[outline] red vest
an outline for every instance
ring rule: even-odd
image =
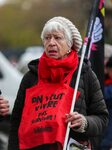
[[[65,114],[69,113],[74,90],[69,86],[69,84],[62,83],[58,84],[54,83],[47,83],[40,81],[37,85],[31,88],[26,90],[26,94],[25,105],[23,110],[22,117],[18,133],[19,135],[19,145],[21,150],[23,149],[32,148],[40,145],[47,144],[51,144],[57,142],[61,143],[63,146],[66,131]]]

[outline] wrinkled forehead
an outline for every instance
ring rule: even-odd
[[[52,37],[59,37],[66,38],[65,34],[63,34],[65,33],[61,31],[57,31],[51,30],[53,31],[45,32],[44,37],[45,39],[46,36],[49,37],[47,36]]]

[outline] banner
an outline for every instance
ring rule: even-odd
[[[94,25],[92,34],[91,41],[89,47],[88,53],[87,54],[87,58],[90,59],[92,68],[96,74],[100,82],[102,90],[103,92],[104,82],[104,19],[105,13],[104,4],[104,0],[100,0],[99,6],[98,9],[96,16]]]
[[[75,105],[76,99],[76,95],[79,83],[81,72],[83,61],[84,57],[91,61],[92,67],[98,77],[99,80],[101,84],[102,90],[103,90],[104,71],[104,34],[104,1],[102,0],[94,0],[94,2],[92,6],[92,10],[89,21],[88,20],[88,25],[86,35],[81,51],[81,57],[78,72],[76,80],[75,88],[73,96],[72,104],[71,106],[70,113],[73,112],[74,107]],[[67,126],[66,134],[64,144],[63,150],[68,150],[75,149],[81,150],[82,148],[80,147],[84,146],[83,149],[84,150],[91,150],[90,145],[87,146],[78,144],[77,141],[72,140],[68,141],[68,139],[71,139],[71,137],[69,133],[70,131],[70,127],[69,129],[70,121]]]

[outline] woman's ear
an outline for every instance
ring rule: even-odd
[[[68,54],[72,51],[70,50],[68,50],[67,53]]]

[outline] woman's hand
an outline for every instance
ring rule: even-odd
[[[85,117],[81,114],[80,114],[77,112],[72,112],[74,113],[66,114],[66,120],[65,121],[66,123],[71,122],[70,124],[70,128],[74,128],[72,129],[78,132],[85,132],[85,128],[87,127],[87,121]]]
[[[4,116],[8,114],[9,112],[9,102],[6,100],[1,96],[0,97],[0,115]]]
[[[70,114],[66,114],[66,123],[71,122],[70,127],[71,128],[76,127],[76,128],[81,126],[82,122],[82,115],[77,112],[74,112]]]

